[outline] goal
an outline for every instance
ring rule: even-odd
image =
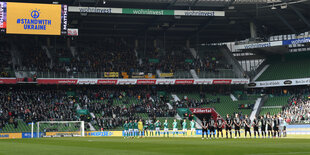
[[[35,128],[32,124],[32,128],[31,133],[32,137],[37,137],[37,138],[44,137],[79,137],[84,136],[84,121],[40,121],[35,124],[37,124],[36,129],[36,135],[34,136],[34,128]]]

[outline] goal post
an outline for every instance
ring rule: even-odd
[[[44,137],[83,137],[84,135],[84,121],[40,121],[36,123],[36,136],[37,138]],[[34,130],[32,130],[31,133],[33,135]]]

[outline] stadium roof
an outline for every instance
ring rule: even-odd
[[[87,14],[73,13],[69,14],[69,27],[74,28],[79,28],[79,35],[89,37],[120,36],[129,37],[142,38],[146,35],[150,38],[164,38],[174,40],[185,40],[189,39],[203,43],[235,41],[250,38],[250,21],[256,24],[258,37],[262,38],[266,38],[272,35],[289,34],[296,34],[310,30],[310,13],[308,10],[310,7],[310,1],[304,0],[220,0],[68,0],[60,2],[72,6],[106,7],[129,8],[158,9],[206,10],[225,11],[225,17],[206,17],[164,16],[140,15],[102,14]],[[52,3],[52,0],[42,1],[44,3]],[[38,0],[31,0],[31,2],[41,2]]]

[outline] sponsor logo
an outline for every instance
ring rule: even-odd
[[[156,80],[137,80],[137,84],[156,84]]]
[[[271,86],[280,85],[280,82],[278,81],[273,81],[269,82],[261,82],[260,81],[259,86]]]
[[[119,80],[98,80],[98,84],[104,84],[109,85],[113,85],[117,84],[117,81]]]
[[[174,15],[174,10],[164,10],[148,9],[137,9],[123,8],[122,11],[123,14],[132,14],[147,15]]]
[[[250,82],[247,80],[232,80],[232,84],[246,84]]]
[[[193,84],[194,82],[194,80],[175,80],[175,84]]]
[[[252,87],[256,86],[256,83],[249,83],[248,86]]]
[[[0,134],[0,138],[9,138],[9,134]]]
[[[97,82],[97,80],[93,79],[87,79],[83,80],[85,79],[80,79],[78,82],[78,84],[96,84]]]
[[[60,80],[55,82],[59,83],[57,84],[76,84],[76,80]]]
[[[174,84],[174,80],[157,80],[157,84]]]
[[[79,7],[79,11],[82,13],[96,13],[111,14],[112,12],[112,8],[101,8],[87,7]]]
[[[63,5],[62,8],[63,6],[63,14],[62,12],[63,24],[62,22],[63,26],[63,31],[66,31],[67,29],[67,23],[68,9],[67,5]]]
[[[0,2],[0,28],[6,28],[6,2]]]
[[[295,80],[295,83],[298,84],[310,84],[310,79],[301,79],[299,80]]]
[[[118,84],[136,84],[136,80],[120,80],[119,79]]]
[[[78,36],[78,29],[70,29],[70,27],[67,31],[68,36]]]
[[[14,78],[10,79],[0,79],[0,84],[16,84],[17,82],[18,81]]]
[[[235,48],[238,49],[249,49],[258,48],[262,48],[276,46],[281,46],[283,44],[282,41],[277,41],[273,42],[266,42],[256,43],[250,44],[236,45]]]
[[[212,109],[210,108],[191,108],[193,109],[189,109],[194,113],[211,113],[212,111]]]
[[[107,131],[105,132],[92,132],[88,133],[88,136],[112,136],[113,134],[113,132]]]
[[[293,83],[291,82],[293,81],[287,80],[283,82],[285,85],[289,85]]]
[[[296,44],[306,43],[310,42],[310,38],[302,38],[298,39],[286,40],[283,41],[283,45]]]
[[[195,80],[194,83],[197,84],[212,84],[212,80]]]
[[[213,11],[185,11],[184,14],[186,16],[215,16],[215,12]]]
[[[231,84],[231,81],[233,80],[213,80],[213,84]]]

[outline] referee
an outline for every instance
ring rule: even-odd
[[[203,118],[202,125],[202,139],[204,139],[204,133],[206,133],[206,138],[208,138],[208,123],[205,118]]]

